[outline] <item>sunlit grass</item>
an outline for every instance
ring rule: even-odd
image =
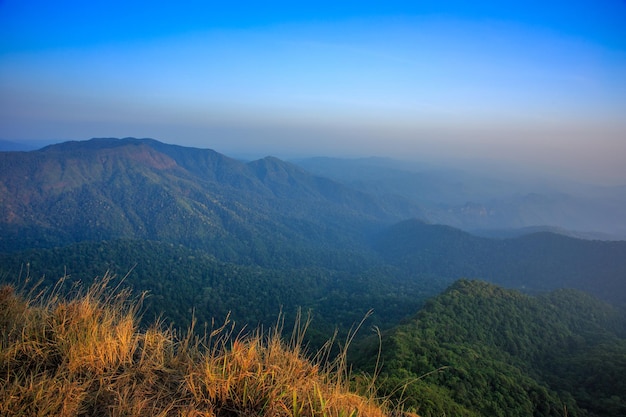
[[[306,358],[302,342],[307,323],[298,322],[290,339],[285,341],[280,324],[266,332],[258,331],[248,335],[235,336],[229,322],[199,338],[192,329],[180,336],[172,329],[157,323],[146,330],[138,329],[137,311],[142,299],[132,299],[126,291],[112,292],[106,289],[110,278],[106,277],[85,291],[65,300],[56,296],[22,297],[11,287],[0,288],[0,416],[146,416],[323,416],[334,417],[383,416],[392,414],[375,395],[369,382],[365,382],[360,396],[354,392],[359,390],[347,369],[344,352],[332,361],[328,359],[329,349],[323,350],[313,359]]]

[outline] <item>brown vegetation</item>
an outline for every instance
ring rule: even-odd
[[[232,326],[225,325],[200,337],[194,336],[193,329],[179,337],[174,330],[165,328],[159,323],[144,331],[138,329],[137,310],[140,300],[132,301],[125,290],[114,294],[106,290],[106,279],[67,301],[56,296],[22,298],[10,287],[0,288],[0,414],[6,416],[145,416],[345,416],[384,416],[385,412],[371,393],[364,396],[355,394],[342,355],[334,361],[325,360],[327,355],[321,354],[314,360],[307,359],[302,350],[301,338],[306,326],[297,326],[290,341],[284,341],[280,334],[280,326],[265,334],[260,331],[248,336],[232,337]]]

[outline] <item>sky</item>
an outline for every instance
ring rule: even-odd
[[[306,2],[126,1],[0,0],[0,139],[16,142],[82,140],[94,137],[149,137],[170,143],[214,149],[227,155],[296,157],[311,156],[365,157],[382,156],[409,159],[488,160],[609,184],[626,184],[626,0],[552,1],[416,1]]]

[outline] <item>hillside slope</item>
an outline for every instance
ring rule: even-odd
[[[482,282],[460,280],[440,295],[429,301],[412,320],[384,334],[380,348],[382,368],[379,378],[383,391],[404,399],[405,404],[416,407],[421,416],[459,415],[464,416],[626,416],[626,385],[622,376],[626,373],[626,321],[622,313],[584,293],[571,290],[562,290],[535,297]],[[377,340],[371,340],[354,349],[355,361],[370,372],[374,372],[372,360],[379,348]]]
[[[374,245],[384,259],[414,277],[427,276],[438,277],[448,284],[459,278],[480,278],[503,286],[531,291],[545,291],[561,288],[575,288],[589,292],[605,300],[621,305],[626,305],[626,241],[591,241],[572,238],[552,233],[543,232],[509,239],[494,239],[478,237],[448,226],[434,225],[417,220],[408,220],[392,226],[379,235]]]
[[[337,328],[344,333],[371,309],[375,310],[371,323],[386,328],[397,323],[411,312],[416,311],[426,298],[435,294],[435,290],[420,282],[404,282],[392,268],[386,268],[365,254],[336,252],[328,252],[318,259],[309,254],[308,264],[270,268],[253,265],[242,265],[220,261],[206,252],[164,242],[137,240],[117,240],[98,242],[84,242],[57,248],[31,250],[0,255],[0,282],[7,281],[22,287],[25,276],[31,276],[31,284],[41,281],[40,289],[54,287],[58,279],[65,276],[66,285],[61,288],[70,290],[75,282],[87,283],[107,272],[124,279],[124,285],[131,287],[135,293],[149,292],[144,302],[143,317],[149,322],[161,316],[180,328],[189,327],[192,314],[200,324],[214,320],[221,321],[229,314],[238,327],[272,326],[282,311],[288,323],[292,322],[298,309],[311,313],[313,321],[308,336],[315,336],[317,344],[324,344]]]
[[[292,246],[317,246],[361,242],[363,233],[418,212],[416,207],[394,206],[329,180],[314,176],[288,163],[272,158],[246,163],[229,158],[214,151],[163,144],[153,139],[97,139],[53,145],[32,152],[0,152],[0,252],[37,247],[59,246],[74,242],[124,238],[161,240],[198,248],[219,248],[218,256],[226,259],[258,263],[267,262],[258,252],[272,252]]]

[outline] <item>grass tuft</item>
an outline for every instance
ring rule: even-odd
[[[193,328],[182,336],[158,322],[143,332],[138,329],[137,310],[142,298],[132,299],[126,291],[111,292],[106,289],[111,277],[107,277],[67,300],[55,296],[26,299],[9,286],[0,288],[0,416],[194,416],[217,417],[255,416],[326,417],[376,417],[391,414],[374,395],[356,395],[345,362],[345,352],[333,361],[325,360],[329,354],[322,352],[312,361],[303,354],[302,341],[308,322],[298,322],[290,339],[286,342],[281,335],[281,324],[267,332],[258,331],[250,335],[233,337],[233,327],[228,321],[202,338],[194,336]]]

